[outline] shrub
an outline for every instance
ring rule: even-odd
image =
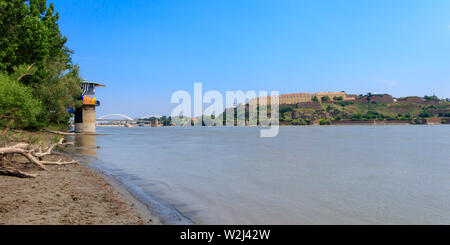
[[[431,117],[431,113],[425,110],[419,115],[419,117],[423,117],[426,118]]]
[[[330,105],[328,105],[326,109],[327,112],[329,112],[334,108]]]
[[[21,128],[29,128],[38,126],[37,117],[42,109],[41,103],[36,99],[34,97],[30,89],[24,85],[4,74],[0,74],[0,127]]]
[[[331,121],[327,119],[321,119],[319,121],[321,126],[322,125],[330,125],[331,123]]]
[[[351,105],[355,103],[354,101],[337,101],[339,102],[334,102],[337,104],[344,107],[348,105]]]
[[[307,125],[308,123],[303,119],[296,119],[292,120],[292,125]]]
[[[439,101],[439,98],[437,96],[433,95],[434,96],[429,96],[425,95],[423,98],[427,101]]]
[[[329,96],[325,96],[321,98],[322,102],[326,102],[331,101],[331,100]]]
[[[292,106],[281,106],[279,109],[279,113],[282,114],[286,114],[284,113],[290,112],[294,110],[294,107]]]
[[[358,113],[357,113],[353,115],[352,114],[351,120],[353,121],[362,120],[363,118],[362,119],[362,114]]]

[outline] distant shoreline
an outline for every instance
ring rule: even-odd
[[[392,121],[386,120],[387,121],[374,120],[360,121],[343,120],[339,121],[333,121],[329,124],[320,124],[320,122],[316,123],[317,124],[297,125],[288,124],[282,123],[278,125],[281,127],[287,126],[292,127],[317,126],[341,126],[362,125],[369,125],[367,126],[374,125],[450,125],[450,121],[444,122],[414,123],[410,121],[400,121],[396,120]],[[126,128],[130,127],[132,128],[136,127],[153,128],[169,128],[173,127],[177,128],[179,127],[183,128],[188,127],[193,127],[195,126],[162,126],[158,127],[146,126],[132,125],[127,127],[123,125],[97,125],[97,127],[104,127],[119,128],[121,127]],[[262,126],[234,126],[237,127],[264,127]],[[203,127],[227,127],[225,126],[201,126]],[[200,126],[196,126],[196,127],[200,127]]]

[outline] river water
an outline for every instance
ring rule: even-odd
[[[109,134],[98,136],[77,136],[76,145],[83,153],[93,156],[92,165],[115,177],[146,203],[168,224],[396,224],[450,224],[450,126],[403,126],[357,126],[281,127],[279,135],[274,138],[259,138],[259,128],[254,127],[180,128],[175,127],[153,128],[98,128],[97,133]]]

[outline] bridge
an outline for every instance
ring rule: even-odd
[[[108,114],[110,115],[105,115],[98,118],[97,121],[134,121],[134,119],[126,115],[120,114]],[[124,119],[106,119],[112,117],[120,117]]]
[[[97,122],[107,122],[123,124],[126,123],[149,123],[149,121],[146,121],[138,119],[134,119],[126,115],[122,114],[107,114],[109,115],[104,115],[96,119]],[[152,117],[159,118],[162,116],[156,115],[149,115],[140,118],[150,118]],[[120,119],[114,119],[116,118],[122,118]]]

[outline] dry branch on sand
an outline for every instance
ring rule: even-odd
[[[57,161],[47,161],[43,160],[43,156],[52,155],[53,151],[56,146],[66,146],[74,143],[64,143],[64,139],[61,139],[59,142],[51,145],[46,149],[44,150],[39,147],[33,148],[27,143],[20,143],[13,146],[0,148],[0,156],[4,157],[8,155],[21,155],[25,157],[29,162],[29,163],[33,164],[42,170],[47,170],[46,165],[60,165],[76,164],[79,162],[75,160],[64,162],[61,159]],[[0,175],[4,175],[13,176],[24,178],[33,178],[37,175],[27,173],[19,170],[11,166],[0,166]]]
[[[0,175],[13,176],[23,178],[34,178],[38,175],[32,174],[30,174],[19,170],[14,168],[8,167],[0,167]]]

